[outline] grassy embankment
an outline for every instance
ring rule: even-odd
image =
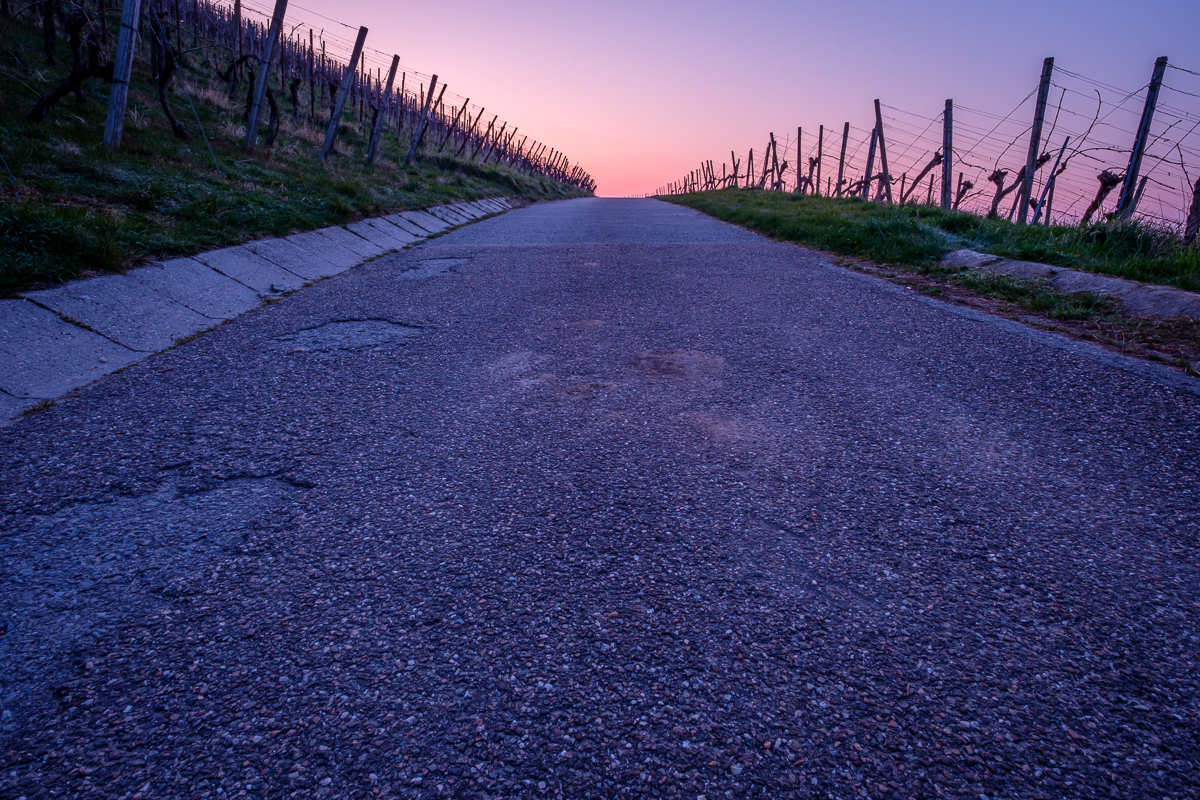
[[[493,164],[482,165],[450,156],[422,158],[418,166],[403,168],[408,138],[397,139],[394,127],[384,133],[375,167],[364,167],[371,114],[361,122],[348,106],[334,154],[324,166],[315,160],[325,133],[321,123],[293,122],[289,100],[280,98],[282,121],[276,142],[249,155],[242,152],[246,84],[243,80],[233,100],[200,53],[187,54],[168,95],[173,114],[186,126],[186,142],[173,136],[150,80],[146,43],[136,59],[121,152],[110,152],[102,142],[109,86],[99,78],[85,82],[83,102],[71,94],[50,110],[42,123],[25,119],[36,102],[70,72],[71,57],[64,32],[58,31],[57,66],[46,65],[40,24],[29,11],[17,20],[0,20],[0,150],[0,214],[0,296],[94,272],[117,272],[151,258],[191,254],[267,236],[318,228],[390,212],[491,196],[519,196],[530,201],[578,195],[578,189]],[[215,168],[187,99],[189,92],[220,169]],[[268,113],[264,104],[259,140],[266,131]],[[118,30],[114,13],[109,30]]]
[[[989,219],[928,206],[899,206],[866,202],[856,198],[829,198],[750,190],[725,190],[662,198],[682,203],[715,217],[750,228],[780,240],[793,241],[842,255],[925,271],[937,271],[940,258],[951,250],[965,248],[1000,256],[1200,291],[1200,246],[1185,247],[1177,234],[1138,223],[1103,222],[1087,226],[1019,226],[1000,219]]]
[[[1117,300],[1099,295],[1059,293],[1047,279],[1026,280],[983,271],[942,266],[939,259],[949,251],[965,248],[1004,257],[1037,262],[1196,291],[1200,289],[1200,246],[1185,247],[1177,234],[1134,223],[1101,222],[1085,228],[1062,226],[1027,226],[924,206],[894,206],[857,200],[806,196],[752,190],[735,189],[662,197],[779,240],[794,242],[847,257],[846,266],[867,270],[930,295],[1031,322],[1040,316],[1045,327],[1110,346],[1120,351],[1170,363],[1194,375],[1200,359],[1200,324],[1188,319],[1149,321],[1124,314]]]

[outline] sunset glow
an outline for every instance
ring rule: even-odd
[[[498,4],[464,0],[435,4],[400,4],[358,0],[305,0],[289,7],[289,25],[315,26],[332,52],[347,51],[357,25],[369,27],[367,65],[378,71],[398,52],[411,81],[436,72],[460,101],[464,96],[532,137],[558,149],[590,171],[604,196],[647,193],[686,173],[704,159],[719,160],[763,146],[769,132],[790,143],[798,126],[815,133],[819,125],[838,136],[845,121],[864,131],[873,123],[872,100],[878,97],[898,114],[934,118],[950,97],[960,106],[1001,117],[1014,111],[1013,123],[1029,124],[1019,104],[1036,85],[1044,56],[1055,56],[1057,67],[1132,94],[1147,83],[1156,56],[1167,55],[1173,65],[1200,73],[1195,36],[1200,27],[1200,5],[1192,2],[1089,2],[984,4],[938,1],[911,5],[862,0],[835,4],[675,2],[611,2],[567,5],[536,0]],[[1164,100],[1184,112],[1185,125],[1172,132],[1181,138],[1183,161],[1193,177],[1200,171],[1200,132],[1185,130],[1200,119],[1200,76],[1174,70]],[[1111,138],[1118,139],[1137,124],[1140,94],[1108,122],[1120,124]],[[247,7],[269,15],[270,0],[249,0]]]

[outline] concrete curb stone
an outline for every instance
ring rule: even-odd
[[[448,208],[442,208],[438,209],[431,209],[429,213],[451,225],[464,224],[472,220],[468,216],[459,212],[453,211]]]
[[[416,235],[384,218],[377,218],[369,221],[370,225],[384,232],[389,236],[401,242],[406,246],[410,244],[424,239],[426,237]]]
[[[26,300],[0,300],[0,390],[18,399],[37,400],[57,397],[138,360],[144,355],[109,340],[94,332],[64,320],[55,313]]]
[[[1163,317],[1182,316],[1200,320],[1200,294],[1170,287],[1147,284],[1112,276],[1085,272],[1038,263],[1007,259],[963,249],[950,252],[942,260],[943,265],[983,270],[1025,279],[1046,278],[1060,291],[1071,293],[1089,293],[1118,297],[1127,309],[1138,315]]]
[[[427,211],[409,212],[232,247],[139,267],[124,275],[103,276],[27,293],[28,300],[0,300],[0,427],[37,402],[56,398],[175,344],[177,340],[261,306],[264,296],[294,289],[349,269],[369,258],[404,247],[478,218],[467,207],[435,215]],[[511,203],[492,201],[502,211],[515,207]]]
[[[302,277],[282,268],[259,256],[245,246],[236,246],[197,255],[196,259],[223,274],[247,286],[264,296],[302,287],[305,282]]]
[[[23,399],[14,397],[4,392],[0,392],[0,420],[14,418],[31,404],[29,399]]]
[[[222,321],[236,316],[260,305],[262,301],[256,291],[191,258],[180,258],[137,268],[128,273],[127,277],[142,284],[214,321]]]
[[[307,278],[314,280],[338,274],[360,263],[362,259],[358,254],[316,231],[310,231],[287,237],[284,241],[288,242],[306,253],[316,257],[327,263],[328,267],[321,263],[306,263]]]
[[[465,201],[449,207],[456,211],[464,213],[475,219],[481,218],[490,214],[476,203]]]
[[[61,316],[76,320],[102,336],[132,350],[155,352],[171,347],[177,339],[211,326],[212,320],[143,284],[124,275],[108,275],[51,289],[25,293],[21,295]]]
[[[401,229],[420,240],[428,237],[430,232],[418,225],[404,218],[399,214],[393,214],[386,217],[380,218]]]
[[[375,244],[343,227],[335,226],[315,231],[319,234],[356,253],[362,258],[371,258],[382,254],[385,248]]]
[[[383,228],[373,225],[368,221],[364,220],[346,226],[349,231],[365,239],[371,243],[381,248],[385,252],[401,249],[407,242],[390,234]]]
[[[451,227],[448,223],[428,213],[419,211],[417,212],[403,212],[399,216],[417,226],[431,233],[440,233]]]

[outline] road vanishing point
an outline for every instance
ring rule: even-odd
[[[1190,379],[1043,332],[941,303],[833,265],[825,257],[653,200],[580,199],[533,206],[481,222],[330,278],[91,385],[0,432],[0,688],[0,796],[8,798],[930,798],[1196,797],[1200,789],[1197,640],[1200,611],[1200,397]]]

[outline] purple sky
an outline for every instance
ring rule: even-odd
[[[1007,115],[1036,84],[1044,56],[1054,56],[1058,67],[1131,91],[1147,83],[1156,56],[1167,55],[1173,64],[1200,72],[1200,1],[947,2],[900,3],[859,0],[807,4],[765,1],[734,3],[608,0],[602,3],[553,3],[542,0],[446,0],[436,3],[386,3],[373,0],[296,0],[295,16],[312,19],[306,9],[371,29],[367,47],[400,54],[408,68],[439,74],[451,89],[486,107],[590,169],[603,196],[647,193],[685,173],[705,157],[718,160],[763,144],[769,131],[793,139],[797,125],[813,132],[820,123],[839,134],[844,120],[864,130],[872,124],[872,99],[924,116],[937,116],[948,97],[969,108]],[[1200,77],[1171,70],[1167,84],[1200,96]],[[1176,92],[1169,101],[1200,119],[1200,99]],[[1200,131],[1187,140],[1200,151]],[[1194,181],[1200,163],[1188,163]],[[1140,114],[1140,96],[1130,107]]]

